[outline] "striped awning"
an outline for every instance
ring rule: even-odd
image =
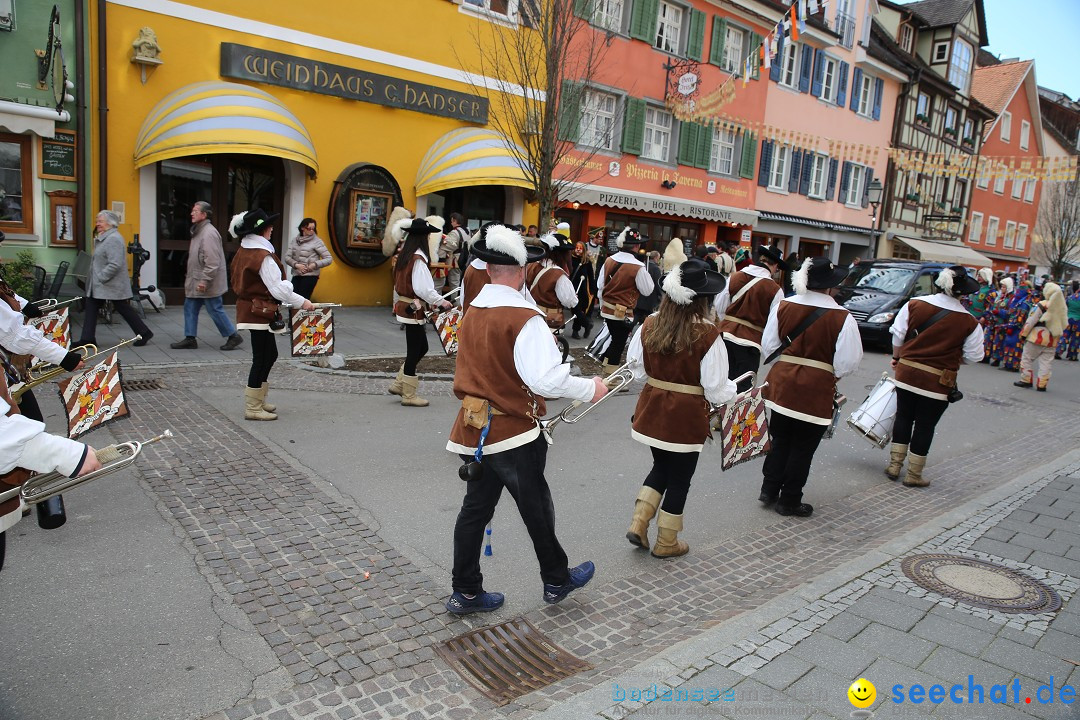
[[[224,82],[200,82],[182,88],[168,95],[153,108],[143,123],[135,146],[135,163],[137,168],[163,160],[191,155],[235,153],[273,156],[302,163],[314,172],[318,172],[318,164],[312,139],[300,120],[280,102],[265,91],[241,84]]]
[[[463,128],[449,132],[438,139],[429,149],[421,161],[416,177],[415,190],[417,197],[451,188],[484,185],[506,185],[532,189],[533,184],[517,159],[524,156],[524,151],[505,136],[494,130],[483,128]]]

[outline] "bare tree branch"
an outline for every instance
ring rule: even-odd
[[[489,99],[489,125],[512,141],[508,149],[532,185],[531,200],[539,205],[539,228],[545,231],[567,188],[603,174],[590,161],[596,151],[578,147],[563,124],[581,122],[582,89],[597,79],[607,45],[604,34],[574,14],[575,0],[519,0],[520,26],[513,28],[479,19],[471,37],[480,51],[476,74],[496,79],[495,88],[470,83],[476,93]],[[467,69],[460,53],[456,53],[460,68]]]
[[[1037,250],[1038,257],[1049,266],[1051,278],[1062,278],[1067,265],[1080,265],[1080,181],[1075,180],[1068,182],[1045,182],[1037,224],[1039,239]]]

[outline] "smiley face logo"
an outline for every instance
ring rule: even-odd
[[[876,689],[874,685],[864,678],[859,678],[848,688],[848,696],[849,700],[854,707],[861,709],[867,708],[873,704],[876,698]]]

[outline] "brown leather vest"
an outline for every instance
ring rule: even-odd
[[[397,317],[414,321],[423,319],[423,309],[412,312],[408,312],[413,306],[412,299],[416,298],[412,282],[412,274],[414,266],[417,262],[427,265],[423,256],[414,253],[411,258],[406,262],[402,264],[400,256],[395,267],[395,275],[394,290],[400,298],[411,298],[407,301],[400,299],[395,303],[394,312]]]
[[[836,384],[835,373],[819,368],[785,362],[778,358],[773,364],[767,377],[768,385],[763,392],[763,397],[781,407],[818,418],[831,421],[833,412],[832,405]],[[836,343],[848,314],[845,309],[829,309],[792,343],[782,354],[795,356],[829,364],[833,363]],[[781,338],[795,330],[816,307],[782,300],[778,309],[778,333]]]
[[[727,335],[751,342],[760,347],[764,328],[767,321],[773,299],[780,288],[771,278],[760,278],[737,301],[730,304],[725,314],[732,316],[756,326],[758,330],[730,320],[719,319],[721,331]],[[756,277],[740,270],[732,276],[728,288],[729,296],[733,297]]]
[[[491,282],[486,270],[477,269],[470,262],[463,274],[462,281],[462,300],[463,316],[482,288]]]
[[[950,312],[925,331],[905,342],[900,349],[899,358],[924,364],[937,369],[957,371],[961,364],[965,340],[975,328],[978,322],[969,312]],[[936,394],[947,394],[952,387],[941,384],[939,375],[908,365],[898,364],[895,371],[897,381]],[[908,303],[908,324],[909,332],[922,326],[942,308],[925,301],[914,299]]]
[[[620,263],[609,257],[605,262],[604,267],[605,282],[602,293],[602,302],[606,305],[613,305],[620,304],[626,306],[629,315],[632,315],[640,296],[636,283],[636,276],[641,267],[637,265]],[[602,314],[609,314],[613,311],[606,308],[601,308]]]
[[[552,327],[561,327],[565,321],[563,306],[559,300],[556,289],[556,285],[560,279],[567,276],[564,270],[556,266],[547,268],[541,276],[541,271],[546,269],[534,262],[527,267],[526,276],[526,286],[530,288],[530,293],[536,303],[545,313],[548,325]],[[539,281],[533,284],[539,274]]]
[[[265,257],[270,256],[280,270],[282,281],[286,276],[283,265],[275,254],[261,248],[245,248],[241,247],[235,255],[231,264],[232,288],[237,297],[236,304],[236,317],[238,323],[266,325],[269,321],[267,317],[258,315],[252,312],[252,300],[256,298],[276,302],[259,275]]]

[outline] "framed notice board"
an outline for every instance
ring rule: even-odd
[[[39,177],[47,179],[66,180],[76,181],[76,133],[57,129],[54,139],[39,137]]]

